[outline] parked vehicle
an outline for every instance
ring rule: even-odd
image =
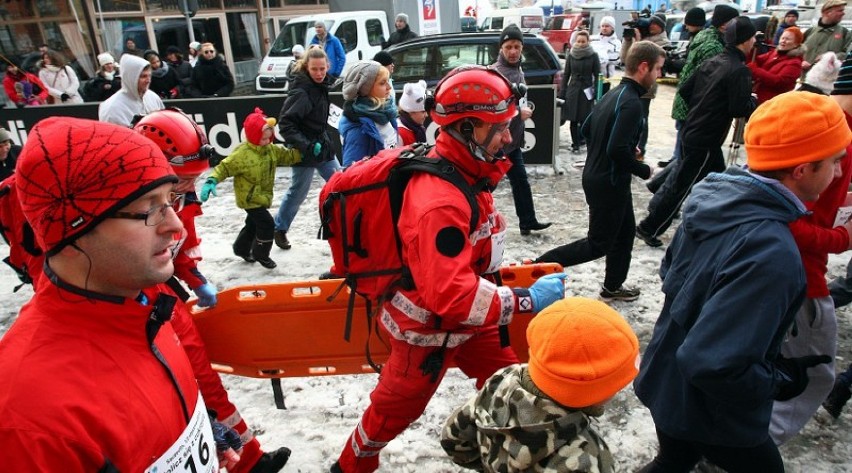
[[[390,36],[385,12],[376,10],[355,12],[320,14],[298,17],[289,21],[284,26],[261,63],[256,80],[256,88],[257,92],[280,93],[286,91],[288,83],[287,71],[294,58],[292,54],[292,47],[297,44],[307,47],[315,35],[314,25],[316,21],[321,20],[326,24],[327,31],[340,40],[346,52],[346,64],[344,68],[344,74],[351,65],[362,59],[371,59],[381,48],[382,41]]]
[[[434,87],[445,74],[456,67],[470,64],[487,65],[496,62],[499,46],[499,32],[482,32],[478,33],[455,33],[435,35],[417,38],[392,46],[386,50],[394,59],[395,68],[393,78],[394,89],[401,90],[406,83],[425,80],[429,87]],[[527,85],[550,84],[561,85],[563,70],[558,57],[548,42],[540,36],[531,34],[524,34],[524,45],[522,64]]]
[[[545,25],[541,34],[552,47],[555,51],[564,56],[570,48],[570,37],[584,16],[588,16],[588,12],[584,13],[569,13],[551,16]]]
[[[469,16],[460,17],[460,32],[478,32],[477,22],[476,18]]]
[[[502,29],[511,24],[515,24],[523,31],[527,33],[541,33],[545,23],[543,8],[533,7],[524,7],[522,8],[513,8],[492,10],[483,21],[481,28],[482,31],[502,31]]]

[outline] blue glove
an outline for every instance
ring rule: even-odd
[[[219,195],[216,192],[215,188],[218,182],[215,178],[209,176],[208,178],[202,187],[200,197],[202,202],[206,202],[211,194],[215,196]]]
[[[322,143],[320,142],[315,142],[312,147],[311,151],[314,157],[319,157],[322,151]]]
[[[200,307],[212,307],[216,305],[217,301],[217,297],[216,296],[217,292],[216,287],[209,283],[206,283],[194,289],[193,290],[198,298],[198,303],[196,304]]]
[[[223,452],[232,447],[236,452],[243,446],[242,441],[239,435],[236,431],[217,421],[211,417],[211,423],[214,439],[218,452]]]
[[[530,296],[533,304],[533,312],[537,313],[555,302],[564,298],[565,292],[565,282],[568,274],[562,273],[549,274],[538,279],[529,289]]]

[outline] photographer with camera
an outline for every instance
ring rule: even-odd
[[[703,29],[690,40],[688,56],[679,76],[680,84],[685,83],[689,78],[701,65],[706,60],[721,53],[724,49],[724,41],[723,36],[727,22],[739,15],[737,10],[727,5],[718,5],[714,8],[710,27]],[[689,110],[688,104],[679,94],[675,94],[672,110],[672,117],[675,121],[675,127],[678,131],[671,161],[659,161],[658,165],[665,167],[671,162],[681,159],[681,130]],[[648,184],[650,190],[655,193],[666,177],[658,174],[659,178],[655,176]]]
[[[666,24],[665,15],[658,13],[646,18],[637,17],[630,21],[623,23],[623,26],[628,27],[624,30],[621,57],[624,63],[632,45],[637,41],[646,40],[656,44],[661,47],[669,46],[670,42],[665,30]],[[644,121],[638,145],[640,152],[637,159],[644,160],[648,135],[648,125],[650,102],[656,96],[657,86],[655,81],[651,88],[640,99],[643,109]]]
[[[753,57],[748,64],[753,76],[753,90],[757,95],[758,105],[779,94],[793,90],[797,79],[801,76],[804,50],[803,42],[803,34],[798,27],[792,26],[785,29],[779,40],[777,47],[772,48],[769,52]]]
[[[669,73],[676,75],[680,73],[685,65],[691,43],[698,33],[704,29],[706,22],[706,15],[704,9],[695,6],[686,13],[683,21],[684,29],[687,35],[685,46],[681,41],[678,46],[663,47],[667,52],[667,56],[664,68],[664,74]]]

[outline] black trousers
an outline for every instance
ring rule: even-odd
[[[757,446],[740,448],[709,445],[677,439],[657,430],[657,434],[659,442],[659,451],[656,457],[652,462],[641,469],[638,473],[689,473],[703,456],[715,465],[730,473],[784,473],[783,461],[777,447],[768,435],[765,441]]]
[[[515,208],[519,221],[520,228],[529,228],[537,222],[531,189],[526,171],[521,149],[517,149],[506,155],[513,165],[507,173],[512,192]]]
[[[635,217],[633,212],[632,195],[629,191],[622,195],[609,197],[600,203],[595,199],[589,199],[589,226],[587,237],[548,251],[538,258],[536,262],[555,262],[567,267],[595,260],[606,256],[606,265],[604,287],[610,290],[617,290],[626,280],[630,265],[635,234]]]
[[[255,240],[262,241],[273,241],[274,227],[274,219],[267,209],[263,208],[254,208],[252,209],[245,209],[246,215],[245,223],[233,245],[235,250],[237,250],[243,254],[247,254],[250,251]]]
[[[639,224],[644,232],[657,236],[663,234],[667,229],[694,185],[703,179],[711,172],[722,172],[725,168],[723,153],[720,147],[710,148],[696,148],[682,145],[683,156],[666,180],[648,204],[649,215]]]

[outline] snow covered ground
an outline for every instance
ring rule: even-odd
[[[233,400],[267,449],[289,446],[294,452],[284,472],[327,472],[369,401],[369,394],[378,377],[374,375],[303,378],[284,378],[282,384],[288,410],[275,409],[269,381],[231,376],[222,376]],[[311,279],[329,268],[330,255],[326,242],[315,239],[318,226],[316,203],[321,181],[317,178],[309,196],[288,234],[294,248],[288,251],[273,249],[272,256],[279,265],[274,271],[245,263],[232,255],[230,246],[243,222],[244,213],[234,205],[231,179],[218,186],[219,196],[205,204],[205,215],[197,221],[205,258],[199,268],[219,288],[254,283]],[[571,164],[581,158],[570,154],[570,139],[567,125],[562,130],[556,168],[538,166],[529,170],[539,220],[555,222],[552,228],[526,238],[519,235],[508,183],[500,186],[495,193],[497,203],[513,229],[507,241],[506,261],[518,261],[536,256],[553,247],[586,235],[587,210],[580,181],[582,171]],[[464,471],[450,462],[439,446],[439,433],[445,417],[474,393],[473,383],[456,370],[451,370],[422,417],[383,451],[381,472],[414,472],[423,473]],[[800,435],[781,449],[788,472],[821,473],[852,472],[852,405],[837,422],[821,410]],[[656,438],[651,417],[628,387],[616,396],[595,426],[608,442],[623,471],[635,471],[651,459],[656,451]],[[641,287],[642,295],[636,302],[612,304],[633,326],[643,346],[649,339],[662,304],[657,270],[665,248],[650,248],[637,239],[628,284]],[[669,117],[675,87],[662,84],[651,108],[651,134],[647,158],[651,164],[670,157],[674,141],[673,121]],[[32,292],[28,286],[13,294],[17,280],[10,270],[0,268],[0,333],[4,333]],[[603,277],[603,260],[566,269],[569,276],[568,295],[596,297]],[[843,367],[852,359],[852,325],[849,308],[839,310],[839,352]],[[650,194],[638,179],[634,183],[636,219],[643,217]],[[290,171],[281,169],[276,180],[276,206],[290,182]],[[831,257],[829,271],[830,278],[842,274],[849,255]],[[281,334],[281,343],[287,343],[287,338],[298,334]],[[662,238],[668,244],[671,231]],[[339,333],[340,327],[329,327]]]

